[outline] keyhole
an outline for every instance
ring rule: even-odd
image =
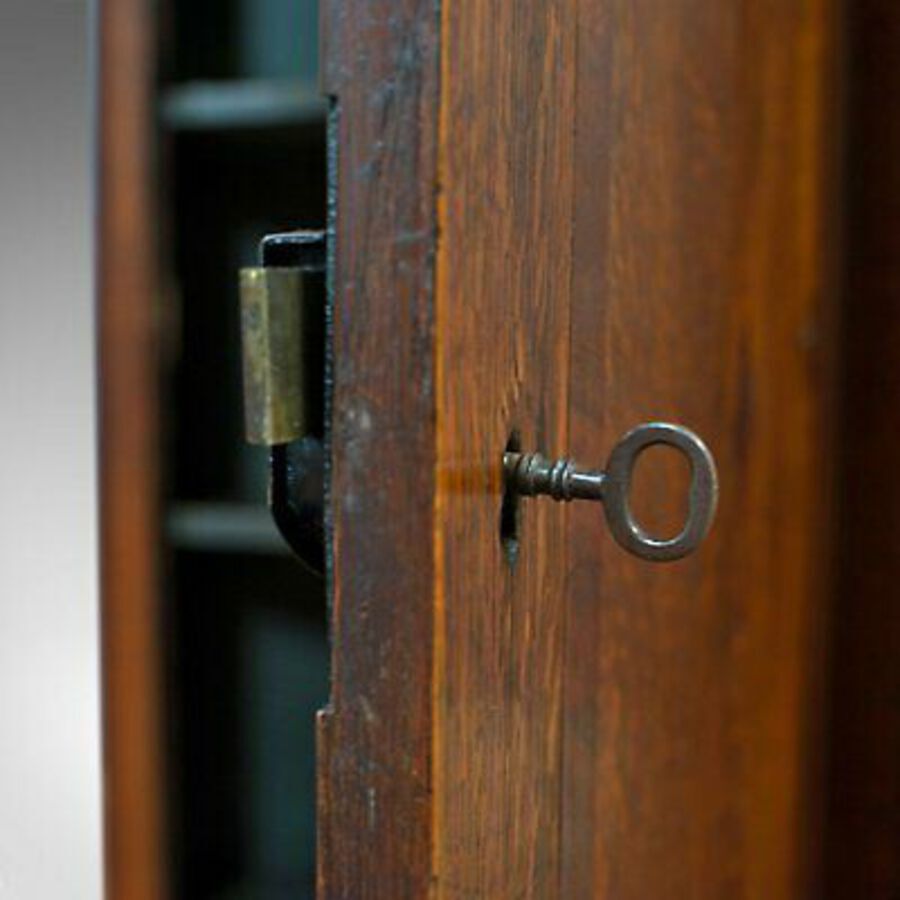
[[[518,493],[505,483],[500,515],[500,539],[503,552],[509,567],[515,566],[519,550],[520,508],[520,498]],[[514,430],[510,435],[505,448],[505,452],[521,452],[521,440],[518,431]]]

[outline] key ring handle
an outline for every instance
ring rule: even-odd
[[[712,455],[702,440],[693,432],[683,426],[660,422],[650,422],[638,426],[623,436],[613,449],[607,462],[603,487],[603,502],[606,519],[614,538],[624,549],[641,558],[656,561],[673,561],[692,553],[700,544],[710,529],[715,514],[718,498],[718,478]],[[650,535],[636,519],[631,508],[630,499],[634,468],[640,454],[650,447],[658,445],[670,446],[682,452],[688,459],[691,469],[687,516],[682,530],[674,538],[662,539]]]

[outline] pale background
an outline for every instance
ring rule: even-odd
[[[102,896],[97,569],[92,267],[91,130],[88,12],[86,0],[0,0],[0,898],[14,900],[64,900]]]

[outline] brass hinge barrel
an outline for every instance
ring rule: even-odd
[[[246,438],[251,444],[268,445],[284,444],[302,437],[307,431],[303,358],[304,314],[304,274],[299,268],[253,267],[240,270],[240,282],[245,424]]]

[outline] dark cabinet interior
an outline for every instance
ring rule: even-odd
[[[324,225],[326,204],[325,105],[317,87],[317,10],[315,0],[197,0],[171,3],[161,12],[157,106],[163,356],[164,600],[168,868],[175,898],[298,898],[314,896],[314,715],[327,698],[328,661],[324,585],[289,554],[266,509],[266,450],[243,442],[237,269],[257,262],[258,241],[268,232]]]

